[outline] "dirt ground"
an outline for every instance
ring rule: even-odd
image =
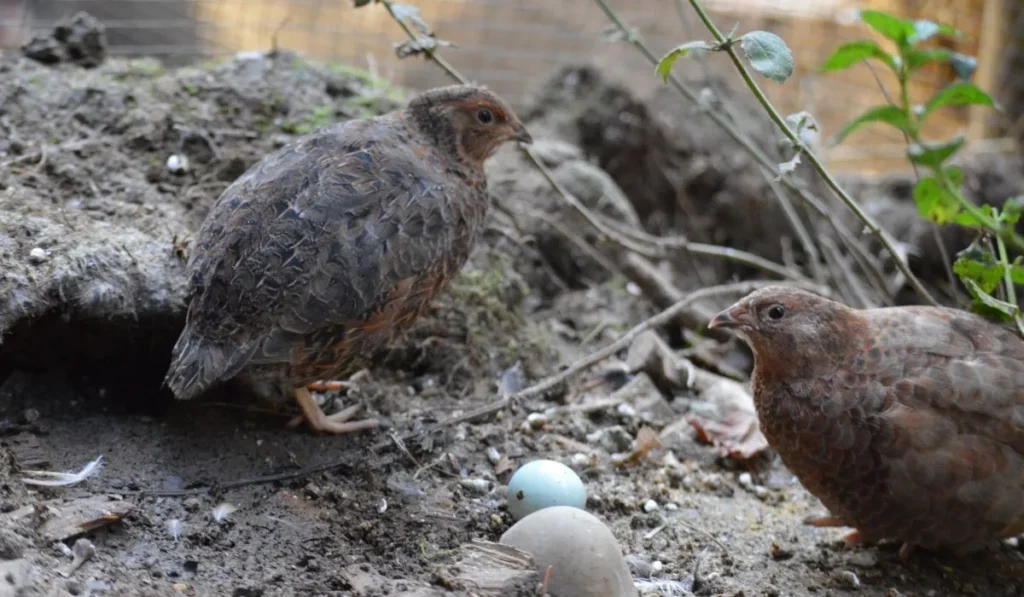
[[[222,189],[268,150],[330,121],[379,113],[401,105],[403,91],[344,65],[318,65],[288,53],[245,55],[170,72],[149,60],[107,61],[95,68],[41,64],[9,51],[0,61],[0,426],[0,596],[67,595],[399,595],[408,596],[473,595],[458,581],[460,548],[473,540],[496,541],[511,523],[503,486],[520,463],[541,457],[572,465],[586,482],[589,510],[609,523],[644,594],[815,597],[846,595],[887,596],[1024,595],[1024,559],[1013,541],[961,560],[925,552],[903,564],[892,545],[848,550],[838,541],[842,530],[806,528],[800,521],[821,507],[769,453],[742,463],[699,441],[686,416],[722,417],[730,410],[709,391],[659,386],[644,372],[626,372],[621,360],[609,359],[548,394],[492,415],[417,434],[436,422],[489,405],[609,342],[656,311],[656,302],[544,222],[561,221],[587,242],[594,239],[511,149],[495,158],[489,177],[497,206],[489,231],[462,276],[404,340],[387,351],[345,396],[324,396],[327,410],[359,401],[387,428],[338,438],[286,427],[294,406],[261,404],[229,387],[195,402],[175,402],[159,385],[184,314],[184,265],[190,236]],[[656,180],[666,191],[685,186],[691,208],[727,200],[755,208],[765,185],[706,123],[693,123],[669,139],[593,133],[611,93],[582,68],[555,75],[530,113],[532,130],[557,177],[593,209],[652,229],[687,229],[663,197],[647,192],[614,151],[630,142],[690,161],[687,180]],[[742,379],[751,366],[748,353],[736,344],[704,343],[672,326],[659,331],[680,357]],[[102,469],[86,481],[63,489],[24,485],[25,470],[74,471],[102,455]],[[714,262],[671,273],[682,289],[750,273]],[[712,241],[755,248],[766,242],[725,219]],[[616,464],[648,427],[658,433],[661,445],[626,465]],[[641,102],[619,97],[643,121],[671,118]],[[96,552],[73,571],[71,551],[85,549],[84,537]]]

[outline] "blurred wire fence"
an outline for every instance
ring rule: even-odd
[[[781,86],[764,79],[763,86],[784,113],[807,109],[818,119],[825,135],[832,135],[847,121],[867,108],[885,101],[878,82],[893,88],[894,80],[880,70],[859,66],[839,74],[819,74],[815,69],[841,42],[876,37],[855,19],[857,9],[877,8],[905,17],[926,18],[952,24],[965,33],[964,39],[938,42],[953,50],[978,57],[977,83],[1001,97],[1006,111],[948,110],[929,124],[929,133],[937,139],[967,133],[981,148],[1016,150],[1004,137],[1024,137],[1021,118],[1024,96],[1024,32],[1023,0],[704,0],[722,29],[767,29],[785,38],[796,58],[795,76]],[[404,37],[380,5],[355,9],[351,0],[0,0],[0,46],[16,47],[65,16],[84,10],[104,22],[112,55],[158,57],[171,64],[183,64],[240,51],[269,49],[273,44],[314,57],[371,69],[397,84],[416,89],[448,82],[442,72],[417,57],[398,61],[392,47]],[[608,22],[592,0],[404,0],[419,7],[422,17],[441,38],[457,44],[447,55],[466,74],[518,103],[563,64],[595,64],[623,79],[642,95],[660,84],[651,67],[630,46],[608,41]],[[676,0],[608,0],[624,21],[659,52],[688,39],[707,38],[687,3]],[[904,151],[901,135],[881,124],[856,131],[843,145],[830,151],[830,161],[855,169],[883,170],[899,163]],[[919,73],[910,92],[912,99],[919,102],[955,79],[950,67],[935,65]],[[729,77],[731,65],[714,57],[714,65]]]

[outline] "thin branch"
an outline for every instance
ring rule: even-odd
[[[639,230],[618,226],[594,213],[567,190],[555,179],[548,168],[528,149],[521,148],[555,191],[598,230],[628,250],[656,259],[666,257],[664,251],[653,251],[637,243],[642,242],[665,249],[683,249],[695,254],[724,258],[774,274],[783,278],[810,282],[808,278],[801,273],[751,253],[732,248],[700,243],[692,243],[681,237],[667,238],[656,237]]]
[[[838,183],[832,175],[823,165],[811,149],[805,146],[800,138],[789,126],[764,94],[736,52],[731,42],[721,33],[701,6],[699,0],[689,0],[694,9],[711,34],[733,62],[744,81],[762,106],[793,145],[799,149],[833,192],[882,243],[898,268],[919,295],[932,306],[938,304],[932,296],[911,271],[908,265],[898,252],[889,236],[857,203]]]
[[[950,285],[950,293],[956,296],[957,286],[957,281],[951,265],[951,261],[942,239],[939,225],[932,221],[931,226],[934,240],[939,250],[941,259]],[[889,105],[893,106],[897,105],[892,98],[873,65],[868,59],[862,61],[869,70],[885,100]],[[920,182],[920,173],[917,164],[911,160],[911,165],[917,182]],[[901,128],[900,131],[907,146],[911,146],[911,139],[907,132]]]
[[[729,248],[693,243],[678,239],[666,242],[662,239],[644,234],[641,238],[649,244],[671,248],[682,248],[693,253],[730,259],[784,278],[802,281],[809,281],[807,277],[800,273],[753,254]],[[558,183],[549,170],[533,153],[528,147],[520,145],[519,149],[542,174],[553,189],[602,233],[629,250],[654,258],[664,258],[663,254],[657,253],[619,234],[604,223],[574,196]],[[424,53],[456,81],[466,85],[470,81],[435,51],[428,49]],[[418,39],[412,29],[395,15],[389,0],[380,0],[391,16],[400,26],[410,39],[414,40]]]
[[[737,126],[724,118],[717,112],[706,108],[698,99],[697,94],[683,83],[674,75],[670,75],[668,81],[677,92],[690,102],[699,107],[706,116],[719,127],[742,148],[761,166],[762,172],[769,180],[773,180],[777,173],[777,162],[771,159],[756,145],[744,136]],[[859,266],[864,269],[875,285],[884,292],[888,292],[882,279],[882,273],[866,254],[863,246],[855,240],[849,232],[837,224],[834,214],[826,205],[797,184],[789,177],[782,177],[782,184],[829,222],[837,231],[844,245],[852,252],[858,253],[857,261]],[[646,59],[653,66],[658,65],[658,59],[634,33],[628,29],[604,0],[595,0],[595,2],[617,29]],[[891,301],[887,295],[886,300]]]
[[[365,456],[367,451],[378,452],[394,448],[398,442],[403,444],[453,426],[492,415],[524,401],[542,395],[631,345],[635,338],[644,332],[668,324],[696,302],[722,296],[743,295],[763,287],[780,283],[773,280],[755,280],[709,287],[694,291],[667,308],[637,325],[610,344],[585,356],[562,371],[516,393],[495,401],[488,405],[460,416],[454,416],[418,431],[409,432],[399,437],[399,442],[392,436],[368,448],[360,446],[348,450],[338,459],[288,472],[250,478],[219,485],[214,488],[148,492],[140,491],[136,493],[163,496],[178,496],[204,493],[213,489],[222,491],[246,486],[291,480],[344,467],[351,464],[354,458]],[[791,285],[808,288],[807,284],[795,282]]]

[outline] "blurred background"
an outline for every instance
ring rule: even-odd
[[[844,73],[821,75],[814,70],[841,42],[872,37],[872,32],[855,20],[857,9],[876,8],[909,18],[927,18],[956,26],[966,34],[963,39],[942,44],[979,59],[974,81],[997,97],[1006,109],[1001,113],[990,110],[946,110],[930,124],[930,137],[942,138],[965,133],[972,141],[971,150],[996,153],[1016,151],[1024,134],[1024,0],[704,0],[722,30],[764,28],[783,37],[795,54],[796,75],[783,85],[761,79],[761,84],[784,113],[808,109],[818,120],[825,135],[830,135],[866,108],[884,101],[875,76],[892,85],[885,73],[858,66]],[[438,69],[419,58],[397,60],[392,47],[405,38],[381,6],[355,9],[351,0],[0,0],[0,47],[16,48],[36,34],[48,31],[56,20],[84,10],[104,22],[112,55],[153,56],[175,66],[241,51],[270,49],[276,34],[278,45],[319,59],[343,62],[376,72],[397,84],[415,89],[448,82]],[[623,78],[641,95],[660,84],[651,67],[631,47],[608,40],[608,21],[592,0],[410,0],[439,37],[458,45],[447,54],[462,72],[518,103],[527,97],[534,83],[546,79],[562,65],[596,64],[610,74]],[[610,4],[659,54],[686,40],[707,37],[688,5],[674,0],[608,0]],[[829,161],[837,168],[870,172],[905,167],[903,139],[891,129],[877,124],[855,133],[841,146],[828,150]],[[923,70],[914,82],[912,97],[919,102],[956,78],[952,69],[944,65]],[[710,63],[725,76],[734,77],[726,62]]]

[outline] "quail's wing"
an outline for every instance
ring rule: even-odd
[[[883,405],[876,422],[881,432],[876,447],[887,463],[890,492],[912,508],[940,517],[966,507],[982,512],[988,524],[1016,529],[1024,522],[1024,406],[1024,343],[1011,331],[988,324],[975,315],[950,309],[907,308],[873,312],[873,341],[849,368],[856,379],[858,400]]]
[[[239,358],[252,362],[289,361],[297,339],[320,330],[371,320],[399,293],[414,292],[408,282],[417,275],[437,266],[451,248],[453,229],[466,225],[455,213],[435,152],[414,143],[386,123],[352,122],[313,136],[276,152],[241,178],[222,197],[200,235],[200,249],[193,263],[192,289],[196,299],[190,317],[206,320],[201,333],[214,342],[239,346]]]

